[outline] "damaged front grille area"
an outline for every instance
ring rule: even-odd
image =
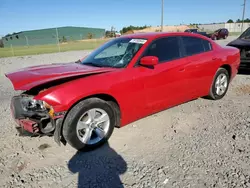
[[[49,134],[54,131],[55,127],[55,121],[49,114],[49,109],[43,108],[45,109],[38,109],[34,107],[34,110],[28,109],[24,107],[24,102],[23,102],[27,97],[28,96],[21,95],[20,96],[16,96],[12,98],[11,105],[11,109],[13,116],[17,123],[23,127],[26,130],[32,133],[41,134]]]

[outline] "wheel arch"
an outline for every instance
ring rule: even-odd
[[[80,102],[87,99],[92,98],[98,98],[103,100],[107,102],[109,102],[109,103],[114,109],[117,116],[118,114],[119,120],[121,117],[121,109],[120,105],[117,100],[116,98],[109,94],[103,93],[97,93],[99,94],[94,94],[86,96],[78,100],[72,104],[65,115],[65,117],[66,117],[69,111],[76,105]],[[119,123],[119,126],[116,127],[120,127],[120,122],[116,122]]]
[[[225,64],[223,65],[219,68],[223,68],[227,70],[229,74],[229,79],[231,79],[232,71],[232,69],[230,65],[229,64]]]
[[[98,93],[100,94],[95,94],[84,97],[79,100],[78,100],[72,105],[71,106],[68,110],[66,114],[65,114],[61,124],[62,124],[58,130],[57,128],[57,135],[60,135],[60,138],[58,137],[62,142],[64,144],[66,144],[66,141],[62,133],[63,128],[65,119],[71,109],[76,105],[82,101],[91,98],[98,98],[103,100],[109,102],[110,106],[111,105],[113,109],[114,107],[114,112],[115,112],[117,116],[116,121],[116,127],[119,128],[120,128],[121,110],[120,106],[117,100],[111,95],[103,93]],[[59,139],[58,142],[60,142]]]

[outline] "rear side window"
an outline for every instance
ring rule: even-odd
[[[204,40],[200,39],[203,41],[204,50],[205,52],[208,51],[212,50],[212,47],[210,42],[206,40]]]
[[[167,38],[162,38],[155,40],[157,41],[152,42],[144,55],[145,56],[155,56],[159,58],[159,62],[163,62],[177,59],[181,57],[180,47],[179,42],[179,38],[177,37],[165,37]]]
[[[205,40],[195,37],[182,37],[183,41],[184,49],[185,51],[187,56],[189,56],[202,53],[208,51],[212,50],[211,43],[209,41]]]

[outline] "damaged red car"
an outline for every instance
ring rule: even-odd
[[[68,143],[77,150],[93,149],[99,147],[109,139],[115,127],[121,127],[149,115],[197,98],[206,96],[214,100],[222,99],[227,91],[230,83],[237,73],[240,62],[240,54],[238,49],[233,47],[221,47],[210,39],[197,34],[179,33],[147,33],[127,35],[110,40],[95,50],[86,57],[75,62],[68,63],[50,64],[25,68],[6,74],[12,83],[15,90],[21,90],[22,94],[13,97],[11,101],[11,110],[14,118],[19,125],[29,132],[44,135],[53,135],[55,140],[59,145]]]

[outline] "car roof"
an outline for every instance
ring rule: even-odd
[[[124,35],[121,37],[128,38],[140,38],[149,39],[153,39],[166,36],[194,36],[204,39],[208,39],[204,36],[199,34],[194,33],[182,32],[149,32],[145,33],[139,33]]]

